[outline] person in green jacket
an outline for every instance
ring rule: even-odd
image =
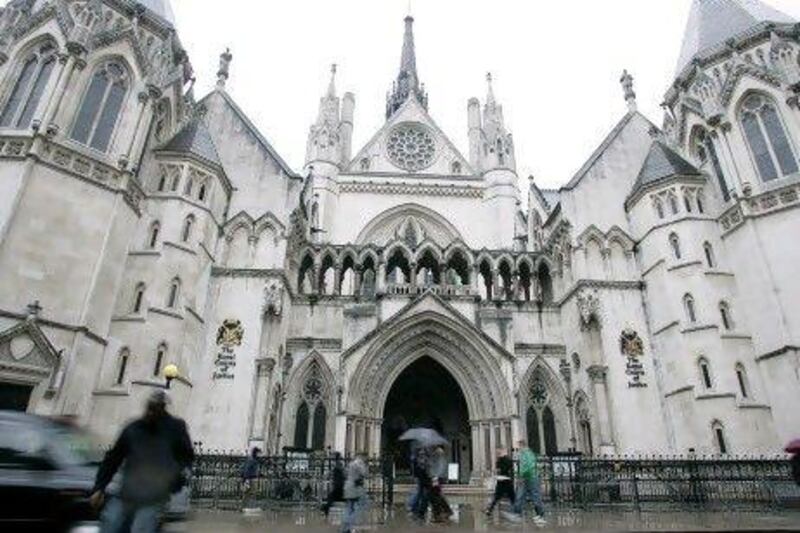
[[[521,482],[520,488],[517,492],[517,497],[514,512],[521,515],[524,503],[529,500],[533,502],[536,514],[533,521],[538,525],[545,525],[543,502],[542,502],[537,462],[537,458],[533,451],[528,447],[525,439],[518,442],[519,450],[519,478]]]

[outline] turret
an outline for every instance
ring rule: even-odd
[[[481,153],[482,141],[480,103],[478,99],[473,97],[468,100],[468,130],[469,150],[470,164],[476,171],[481,171]]]

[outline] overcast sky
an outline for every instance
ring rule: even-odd
[[[541,187],[556,187],[568,181],[626,110],[618,78],[626,67],[634,76],[640,111],[660,126],[662,115],[659,105],[672,79],[691,0],[413,0],[418,73],[429,93],[429,111],[434,119],[467,158],[466,102],[473,95],[485,101],[485,72],[493,72],[495,94],[504,107],[506,122],[515,137],[518,171],[521,179],[532,173]],[[338,92],[351,91],[356,95],[354,154],[384,122],[385,94],[398,71],[407,0],[296,0],[274,1],[238,0],[172,0],[179,34],[196,71],[198,98],[214,87],[219,52],[230,46],[233,56],[228,91],[294,170],[300,171],[304,163],[307,134],[328,81],[330,63],[338,63]],[[770,4],[800,21],[799,0],[766,0]]]

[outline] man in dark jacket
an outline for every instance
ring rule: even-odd
[[[341,455],[339,452],[335,452],[334,457],[334,463],[332,471],[332,485],[327,497],[326,502],[322,504],[321,508],[326,517],[328,516],[330,509],[335,502],[342,501],[344,500],[344,495],[345,473]]]
[[[149,395],[144,416],[130,423],[125,427],[112,448],[107,452],[98,471],[93,492],[90,501],[95,508],[103,507],[105,489],[117,471],[122,465],[122,481],[119,496],[111,499],[105,507],[101,517],[101,533],[149,533],[157,531],[163,506],[167,503],[171,494],[180,490],[184,482],[183,470],[191,465],[194,455],[190,439],[185,422],[166,413],[168,398],[165,390],[158,390]]]
[[[258,458],[261,452],[260,448],[254,446],[244,464],[242,470],[242,506],[243,510],[250,508],[251,501],[256,488],[255,484],[259,474],[259,462]]]
[[[488,515],[492,513],[497,502],[501,499],[505,498],[509,500],[512,506],[515,502],[514,477],[514,462],[504,449],[498,449],[498,458],[496,462],[496,482],[494,494],[488,507],[485,512]]]

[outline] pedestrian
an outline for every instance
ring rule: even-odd
[[[169,398],[164,390],[159,389],[153,392],[148,398],[144,415],[128,424],[122,431],[113,446],[106,454],[98,470],[89,503],[96,509],[102,508],[105,500],[105,490],[117,471],[122,466],[121,490],[118,496],[109,499],[101,514],[101,533],[154,533],[160,526],[162,510],[172,494],[179,491],[185,482],[184,470],[190,467],[195,457],[185,421],[170,415],[167,411]]]
[[[341,529],[342,533],[352,533],[356,523],[360,518],[366,503],[367,498],[366,481],[368,470],[364,457],[359,453],[349,464],[347,470],[347,475],[344,487],[344,496],[346,503],[346,507]]]
[[[242,470],[242,507],[243,511],[249,509],[252,497],[255,492],[255,486],[259,473],[259,462],[258,458],[261,452],[260,448],[254,446],[251,450],[250,454],[245,461]]]
[[[444,448],[439,446],[434,450],[431,469],[432,488],[431,493],[431,503],[434,522],[447,522],[452,514],[452,510],[443,494],[443,486],[447,480],[448,463]]]
[[[393,507],[394,478],[395,472],[394,457],[391,451],[387,450],[382,459],[382,480],[383,478],[382,491],[383,501],[388,508]]]
[[[419,447],[416,452],[414,466],[414,473],[417,483],[417,496],[414,514],[417,519],[424,521],[427,513],[427,509],[430,502],[432,486],[432,482],[430,470],[431,464],[431,454],[429,449],[425,447]]]
[[[528,446],[524,439],[519,441],[519,475],[521,483],[514,509],[516,514],[521,515],[524,505],[528,500],[533,503],[535,512],[534,521],[538,526],[542,526],[546,524],[544,517],[545,513],[541,495],[537,456],[533,452]]]
[[[332,471],[331,484],[331,489],[327,495],[326,502],[322,504],[321,508],[326,517],[327,517],[333,504],[344,500],[345,471],[340,452],[334,452],[334,463]]]
[[[791,458],[791,462],[792,472],[794,480],[799,487],[800,485],[800,453],[794,453]]]
[[[410,492],[407,504],[407,510],[412,515],[416,515],[419,501],[419,497],[421,489],[418,478],[415,471],[415,466],[417,459],[417,454],[419,447],[412,442],[410,446],[409,457],[409,468],[411,477],[415,480],[414,488]]]
[[[497,450],[496,471],[496,478],[495,489],[490,503],[485,512],[488,515],[492,514],[495,506],[501,499],[508,499],[513,506],[515,502],[514,479],[513,481],[514,471],[514,462],[503,447]]]

